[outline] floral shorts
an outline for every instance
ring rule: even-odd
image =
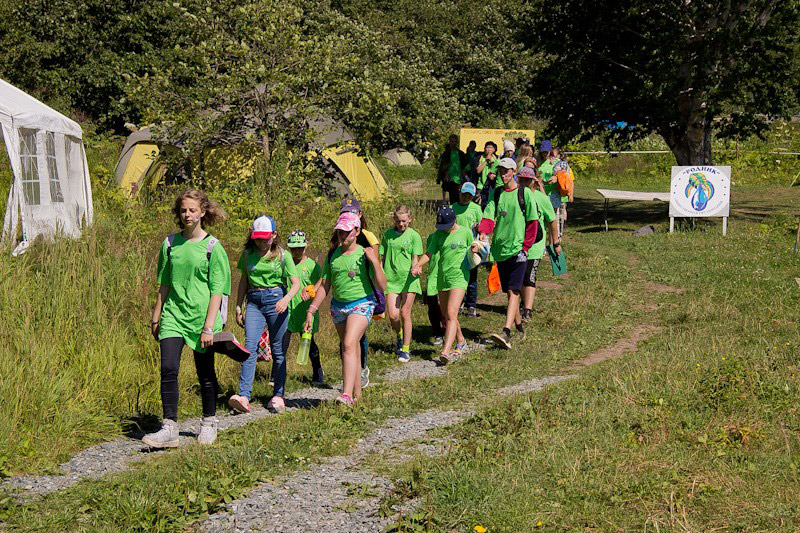
[[[332,319],[334,324],[340,324],[346,321],[348,316],[353,315],[357,315],[366,317],[369,323],[371,320],[376,304],[373,297],[369,296],[352,302],[340,302],[332,298],[330,310]]]

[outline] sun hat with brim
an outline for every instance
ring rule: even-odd
[[[553,147],[551,141],[549,140],[543,140],[540,146],[539,151],[542,152],[547,152],[552,151]]]
[[[254,220],[250,237],[253,239],[270,239],[274,234],[276,227],[274,219],[268,216],[261,216]]]
[[[340,214],[337,223],[334,229],[336,230],[351,231],[356,228],[360,228],[360,217],[356,213],[350,212],[344,212]]]
[[[441,230],[445,231],[451,229],[456,222],[456,217],[455,213],[451,207],[447,206],[443,206],[438,210],[437,215],[436,222],[435,226],[437,230]]]
[[[475,184],[471,182],[464,182],[460,190],[461,193],[467,194],[476,195],[477,190]]]
[[[505,140],[503,144],[505,152],[510,151],[514,151],[515,149],[515,143],[509,140]]]
[[[289,235],[288,240],[287,246],[290,248],[302,248],[307,246],[307,241],[305,233],[299,230],[295,230]]]
[[[519,171],[517,175],[518,179],[532,179],[536,177],[536,173],[534,169],[529,167],[522,167]]]
[[[223,354],[240,363],[244,362],[250,357],[250,352],[240,344],[238,342],[233,334],[234,333],[224,331],[214,335],[211,350],[217,353]]]
[[[517,165],[515,161],[511,158],[501,158],[498,163],[498,167],[500,167],[508,169],[516,169]]]
[[[350,212],[353,213],[358,213],[362,211],[361,203],[356,199],[351,197],[343,198],[340,209],[340,213]]]

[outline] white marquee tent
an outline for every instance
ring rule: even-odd
[[[2,234],[2,240],[16,240],[21,221],[23,242],[17,249],[21,251],[39,235],[53,235],[59,232],[71,237],[79,237],[83,224],[90,224],[93,218],[92,197],[87,161],[82,141],[82,130],[78,124],[5,81],[0,80],[0,137],[5,143],[14,177],[9,193]]]

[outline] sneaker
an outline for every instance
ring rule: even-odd
[[[521,312],[521,318],[523,323],[527,322],[531,319],[532,311],[529,309],[523,309]]]
[[[324,383],[324,373],[321,367],[314,370],[312,377],[312,386],[321,387]]]
[[[470,307],[467,309],[466,316],[469,318],[476,318],[481,316],[481,314],[479,313],[475,307]]]
[[[410,361],[410,354],[407,352],[403,352],[401,351],[398,356],[398,361],[402,363],[406,363]]]
[[[368,387],[370,383],[369,377],[370,375],[370,371],[369,367],[367,367],[361,370],[361,388],[363,389]]]
[[[454,350],[456,352],[457,356],[463,355],[465,353],[467,344],[466,339],[465,342],[464,342],[460,344],[456,344]]]
[[[395,351],[395,355],[399,355],[402,352],[403,340],[399,335],[396,341]]]
[[[454,355],[453,353],[449,354],[444,354],[444,353],[440,355],[439,360],[440,364],[444,366],[448,364],[453,361]]]
[[[283,398],[279,396],[273,396],[269,402],[267,407],[269,411],[277,414],[281,414],[285,412],[286,407]]]
[[[176,422],[169,419],[164,419],[162,423],[162,427],[159,431],[145,435],[142,439],[142,442],[152,448],[165,448],[178,447],[179,443],[178,439],[179,435],[178,427]]]
[[[251,412],[251,409],[248,398],[240,395],[232,395],[228,401],[228,406],[232,409],[237,413],[243,414]]]
[[[335,399],[335,402],[349,406],[353,405],[354,401],[351,396],[343,392],[340,396]]]
[[[517,328],[515,337],[517,337],[517,340],[523,340],[526,338],[526,334],[524,330],[524,329]]]
[[[511,337],[509,332],[505,329],[498,334],[493,334],[488,338],[493,342],[499,347],[506,349],[511,349]]]
[[[217,439],[217,433],[218,421],[216,416],[211,417],[203,417],[200,430],[198,437],[198,443],[202,445],[211,445]]]
[[[442,346],[444,342],[444,341],[443,337],[439,336],[435,336],[432,344],[435,346]]]

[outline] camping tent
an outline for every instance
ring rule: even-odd
[[[387,189],[385,177],[371,157],[360,155],[360,150],[352,134],[329,119],[320,119],[309,122],[309,126],[318,132],[311,148],[319,157],[319,163],[325,173],[336,178],[330,182],[340,194],[351,193],[363,200],[372,200],[382,195]],[[166,171],[162,161],[157,158],[161,151],[173,148],[156,142],[152,138],[149,129],[144,128],[131,134],[124,146],[115,172],[118,185],[131,195],[136,194],[143,187],[153,187],[165,176]],[[253,175],[260,152],[241,145],[206,148],[203,155],[203,165],[207,175],[223,176],[227,179],[240,179]]]
[[[14,179],[9,193],[2,234],[3,240],[16,238],[20,220],[22,227],[22,251],[37,235],[52,235],[59,231],[71,237],[79,237],[82,223],[91,224],[93,215],[91,187],[86,157],[82,141],[82,130],[78,124],[5,81],[0,80],[0,131],[7,150]]]
[[[396,148],[386,151],[382,156],[390,162],[390,163],[399,166],[420,166],[420,162],[416,159],[412,153],[402,148]]]

